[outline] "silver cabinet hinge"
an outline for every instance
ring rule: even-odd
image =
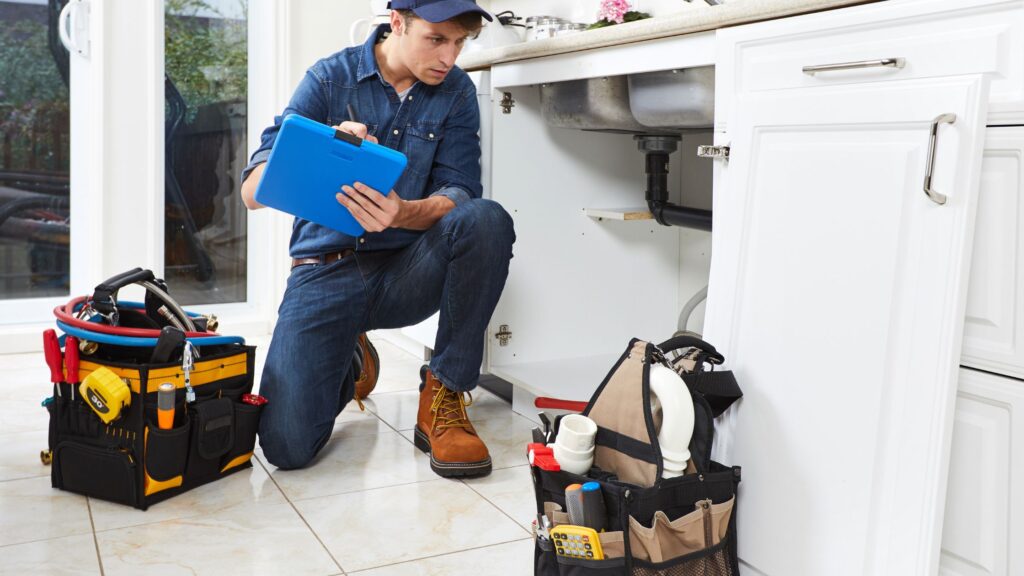
[[[697,146],[697,156],[703,158],[721,159],[725,161],[729,161],[730,151],[730,147],[727,145],[723,146],[703,145]]]
[[[500,100],[500,105],[504,114],[511,114],[512,109],[515,105],[515,101],[512,96],[511,92],[503,92],[503,96],[501,102]]]
[[[507,346],[509,341],[512,337],[512,333],[509,328],[508,324],[503,324],[499,326],[499,331],[495,334],[495,338],[499,339],[499,346]]]

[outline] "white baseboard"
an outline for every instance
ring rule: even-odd
[[[45,329],[55,327],[52,321],[26,324],[7,325],[0,327],[0,355],[38,352],[42,352],[42,334]]]

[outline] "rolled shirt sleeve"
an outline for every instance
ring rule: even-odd
[[[432,193],[430,197],[440,196],[445,197],[452,201],[456,207],[463,203],[470,201],[472,197],[469,192],[462,188],[457,186],[446,186]]]

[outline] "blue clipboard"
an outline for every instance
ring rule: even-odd
[[[283,121],[255,195],[255,200],[265,206],[271,207],[352,236],[361,236],[365,230],[336,198],[343,185],[351,185],[358,181],[386,195],[392,190],[407,166],[406,155],[389,148],[367,141],[298,115],[290,113]]]

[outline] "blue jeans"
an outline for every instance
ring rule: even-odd
[[[270,463],[284,470],[306,466],[329,440],[336,416],[354,396],[354,374],[350,371],[357,335],[368,330],[404,327],[420,322],[440,310],[440,321],[430,368],[445,386],[456,391],[471,391],[478,382],[486,328],[504,286],[515,237],[511,216],[498,204],[487,199],[475,199],[458,205],[411,245],[398,251],[361,252],[326,265],[305,265],[294,268],[288,280],[259,390],[269,401],[262,413],[259,434],[264,455]]]

